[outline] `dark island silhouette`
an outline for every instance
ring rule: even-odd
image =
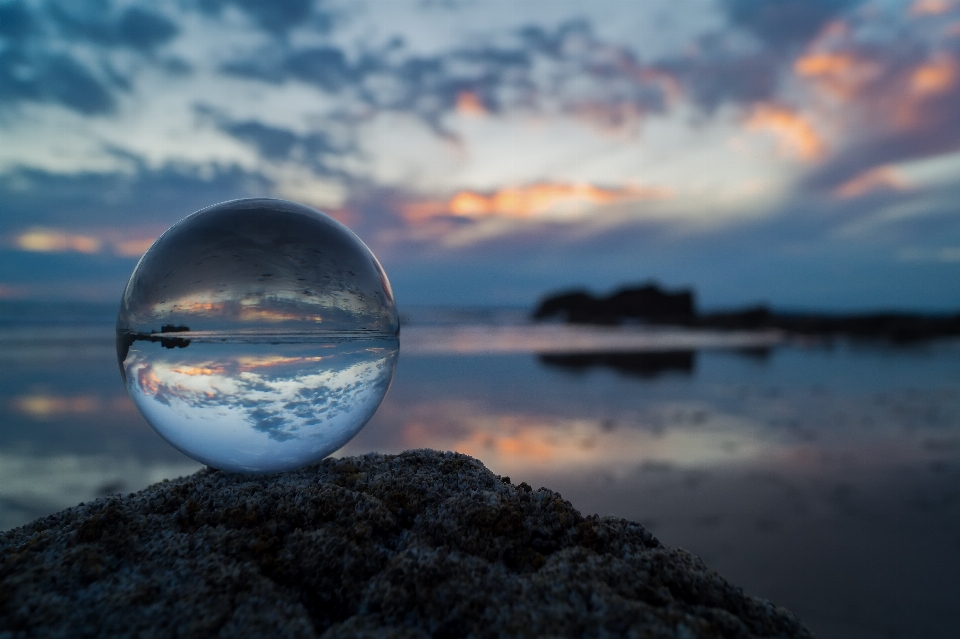
[[[728,330],[755,330],[774,329],[802,335],[831,337],[836,336],[881,339],[897,342],[909,342],[960,335],[960,314],[944,315],[897,312],[882,312],[849,314],[777,312],[764,305],[706,313],[697,312],[694,292],[689,289],[667,291],[652,281],[641,285],[621,288],[605,298],[584,290],[571,290],[550,294],[541,300],[533,313],[533,320],[541,321],[554,319],[574,324],[615,325],[634,323]]]

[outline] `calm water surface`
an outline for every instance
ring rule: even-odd
[[[492,326],[467,313],[452,323],[411,323],[401,335],[401,353],[391,391],[373,420],[337,454],[392,452],[421,447],[456,450],[477,457],[498,474],[559,491],[584,513],[611,514],[641,521],[669,545],[687,548],[746,590],[792,609],[822,638],[953,637],[960,624],[960,414],[960,343],[949,342],[901,347],[837,342],[833,345],[785,343],[776,335],[725,335],[656,331],[570,333],[562,327]],[[9,315],[0,326],[0,530],[101,495],[136,490],[161,479],[191,473],[201,466],[170,447],[143,422],[123,388],[114,354],[112,326],[98,317],[53,325]]]

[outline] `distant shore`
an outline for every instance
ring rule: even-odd
[[[688,288],[669,292],[652,282],[643,285],[622,288],[607,296],[597,296],[586,290],[571,290],[554,293],[543,298],[532,313],[534,321],[557,319],[570,324],[613,325],[637,323],[723,330],[779,330],[800,335],[833,336],[884,339],[896,342],[908,342],[960,335],[960,314],[928,314],[897,312],[838,313],[796,312],[777,312],[764,305],[702,313],[696,309],[694,292]]]

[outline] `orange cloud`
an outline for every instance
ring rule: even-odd
[[[318,315],[308,315],[301,313],[296,313],[286,312],[247,306],[243,306],[238,313],[238,320],[248,322],[258,321],[271,322],[300,321],[305,321],[322,322],[322,317]]]
[[[848,54],[832,53],[813,53],[801,57],[796,60],[794,67],[795,72],[799,75],[807,77],[843,73],[848,72],[854,65],[854,58]]]
[[[133,239],[116,242],[113,245],[114,252],[118,255],[126,257],[138,257],[144,254],[152,245],[156,238],[152,238]]]
[[[15,239],[16,246],[24,250],[34,252],[77,252],[89,254],[97,253],[101,250],[102,242],[98,239],[89,235],[75,234],[59,231],[36,229],[18,235]]]
[[[909,9],[909,13],[914,16],[935,15],[939,15],[945,13],[953,8],[954,3],[949,0],[915,0]]]
[[[560,214],[573,210],[625,201],[645,199],[661,199],[670,196],[670,190],[654,187],[631,187],[616,189],[601,188],[588,184],[567,184],[542,183],[519,187],[512,187],[486,194],[472,191],[460,191],[448,200],[430,200],[411,203],[403,208],[403,217],[409,221],[415,222],[437,216],[455,216],[475,219],[497,217],[521,219],[544,216],[551,213]]]
[[[127,257],[139,257],[154,243],[156,236],[132,238],[118,231],[108,230],[80,233],[56,229],[35,228],[14,237],[14,244],[22,250],[33,252],[53,253],[76,252],[87,254],[97,254],[109,247],[115,255]]]
[[[827,91],[839,98],[848,99],[856,97],[866,83],[880,75],[882,68],[874,62],[858,58],[847,53],[819,52],[803,55],[794,62],[794,71],[799,77],[814,81],[818,87]]]
[[[481,117],[487,115],[487,110],[477,94],[469,91],[462,91],[457,95],[456,104],[456,110],[458,114],[475,117]]]
[[[172,372],[188,376],[210,376],[223,374],[225,370],[223,367],[216,367],[210,368],[206,367],[186,366],[177,368],[171,369]]]
[[[825,145],[813,126],[805,119],[792,110],[780,106],[769,104],[760,104],[753,112],[747,120],[745,125],[748,130],[759,130],[771,132],[779,139],[779,149],[781,153],[796,156],[804,160],[812,160],[822,156],[825,150]]]
[[[285,357],[281,356],[255,357],[240,357],[236,358],[237,363],[241,371],[249,371],[261,368],[267,368],[277,366],[282,366],[292,364],[300,364],[320,362],[323,358],[322,356],[306,357]]]
[[[953,86],[957,78],[957,64],[952,58],[943,57],[917,67],[912,73],[910,79],[910,89],[913,94],[919,96],[925,96],[944,92]]]
[[[141,368],[138,372],[138,384],[141,390],[146,394],[155,396],[159,393],[160,389],[163,384],[159,377],[153,372],[152,367],[148,365]]]
[[[844,199],[858,197],[868,193],[880,190],[905,190],[910,186],[908,182],[894,166],[880,166],[869,170],[855,177],[841,185],[834,190],[834,195]]]
[[[59,415],[70,414],[88,414],[100,410],[101,404],[99,398],[92,396],[80,396],[68,397],[36,394],[14,398],[13,405],[18,411],[38,419],[44,419]]]

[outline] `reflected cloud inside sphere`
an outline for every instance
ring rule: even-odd
[[[320,458],[344,445],[361,429],[377,409],[390,384],[398,353],[397,339],[372,339],[325,343],[262,344],[254,343],[191,343],[189,348],[164,348],[161,344],[138,340],[131,348],[123,365],[129,393],[144,416],[170,444],[195,459],[216,468],[233,471],[276,471],[295,468]]]

